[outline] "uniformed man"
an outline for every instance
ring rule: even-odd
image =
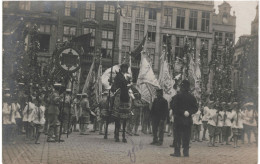
[[[59,140],[58,126],[59,128],[60,123],[58,119],[58,117],[60,113],[59,109],[59,105],[61,101],[61,99],[59,95],[59,89],[61,86],[61,84],[59,84],[55,83],[53,89],[52,94],[50,95],[48,100],[49,104],[48,109],[48,120],[49,126],[47,142],[55,142]],[[62,140],[60,140],[60,141],[64,141]]]
[[[79,121],[79,114],[80,108],[81,94],[77,94],[75,99],[73,100],[72,109],[71,125],[73,127],[73,131],[76,132],[80,131],[77,129],[77,125]]]
[[[152,125],[153,137],[153,142],[150,144],[154,145],[158,145],[159,146],[163,144],[164,130],[164,125],[169,112],[168,109],[168,103],[166,99],[164,98],[163,97],[163,91],[162,89],[158,89],[156,93],[157,94],[157,98],[154,99],[151,110]],[[159,142],[157,136],[158,128],[159,130]]]
[[[80,110],[79,114],[80,118],[80,135],[87,135],[86,130],[89,123],[90,115],[90,109],[89,102],[87,98],[87,94],[85,93],[83,94],[82,95],[82,99],[80,103]]]
[[[71,109],[71,102],[70,104],[71,98],[70,93],[71,95],[71,89],[66,89],[65,101],[64,105],[64,109],[62,115],[63,123],[62,127],[63,125],[63,134],[67,134],[68,132],[68,126],[69,116],[71,116],[70,111],[71,113],[70,107]]]
[[[172,107],[174,115],[174,124],[176,144],[175,147],[174,154],[170,155],[173,156],[180,157],[180,150],[181,144],[182,142],[183,151],[183,155],[186,157],[190,156],[189,155],[189,144],[191,132],[192,120],[191,115],[197,112],[198,108],[197,102],[195,97],[189,93],[190,88],[190,84],[188,80],[183,80],[180,87],[180,93],[179,93],[173,98],[173,102],[174,106]]]
[[[135,93],[135,99],[133,101],[133,115],[134,113],[133,118],[133,126],[132,128],[134,128],[134,134],[135,136],[139,136],[139,134],[137,133],[140,122],[140,117],[142,108],[144,105],[143,101],[141,100],[141,96],[138,92],[136,95]],[[131,130],[132,133],[132,129]]]
[[[97,119],[99,123],[99,135],[103,135],[104,134],[103,132],[103,128],[105,120],[105,119],[108,115],[108,110],[109,106],[108,101],[108,91],[104,91],[102,94],[102,98],[99,103],[99,108],[97,116]]]

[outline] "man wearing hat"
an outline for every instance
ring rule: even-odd
[[[153,142],[150,144],[154,145],[158,145],[159,146],[163,144],[164,130],[164,124],[168,115],[169,111],[168,110],[168,103],[166,99],[164,98],[163,97],[163,91],[162,89],[158,89],[156,93],[157,94],[157,98],[154,99],[151,110],[152,125],[153,131]],[[159,142],[157,135],[158,129],[159,127]]]
[[[61,100],[58,91],[60,90],[61,84],[56,84],[58,83],[54,84],[53,91],[51,95],[49,96],[48,103],[49,103],[48,110],[48,121],[49,125],[48,134],[47,142],[55,142],[59,140],[58,129],[59,123],[60,125],[58,118],[60,112],[59,109],[59,105]],[[54,135],[54,139],[53,137]],[[62,139],[61,141],[63,141]]]
[[[97,120],[99,124],[99,135],[103,135],[103,130],[105,116],[106,118],[108,115],[107,111],[108,112],[109,105],[108,104],[108,91],[104,91],[102,94],[102,98],[99,103],[99,108],[97,114]]]
[[[186,157],[190,156],[189,155],[189,144],[191,132],[192,120],[191,115],[197,112],[198,110],[198,105],[195,97],[189,92],[190,90],[190,84],[188,80],[183,80],[180,87],[180,93],[177,94],[173,100],[173,104],[176,104],[171,108],[173,108],[174,118],[175,124],[174,122],[174,127],[176,135],[175,134],[176,139],[176,143],[174,151],[174,152],[175,153],[170,155],[173,156],[180,157],[180,150],[181,144],[182,142],[183,151],[183,155]]]
[[[115,92],[119,87],[121,92],[120,97],[120,101],[123,102],[129,102],[130,99],[128,91],[128,87],[127,86],[129,82],[126,78],[125,75],[128,71],[128,65],[124,64],[122,64],[120,68],[120,70],[115,77],[114,82],[112,86],[111,91],[114,92]]]
[[[77,94],[75,99],[73,100],[72,109],[71,125],[72,128],[73,126],[73,131],[76,132],[80,131],[77,129],[77,126],[79,119],[80,103],[81,99],[81,94]]]
[[[66,89],[65,101],[64,106],[64,110],[62,114],[63,124],[63,134],[67,134],[68,132],[68,126],[69,116],[72,116],[70,115],[71,109],[70,111],[71,106],[71,102],[70,104],[71,99],[70,92],[71,94],[71,89]]]
[[[79,114],[80,118],[80,135],[87,135],[86,130],[89,123],[90,115],[90,109],[89,102],[87,98],[87,94],[85,93],[82,94],[82,99],[80,103],[80,110]]]

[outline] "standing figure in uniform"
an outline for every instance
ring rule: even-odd
[[[71,94],[71,89],[66,89],[65,101],[64,105],[64,109],[62,114],[63,124],[63,134],[67,134],[68,132],[68,123],[71,110],[70,111],[71,106],[71,102],[70,104],[71,99],[70,92]]]
[[[83,94],[82,95],[82,99],[80,103],[80,110],[79,114],[80,118],[79,116],[80,120],[80,135],[87,135],[86,131],[87,129],[87,127],[89,123],[90,115],[90,111],[89,102],[87,98],[87,94],[85,93]]]
[[[108,91],[104,91],[102,94],[102,98],[99,103],[99,108],[97,116],[97,120],[99,123],[99,135],[103,135],[104,134],[103,131],[104,121],[107,116],[107,112],[109,107],[108,96]]]
[[[182,142],[183,151],[183,155],[186,157],[190,156],[189,155],[189,144],[191,132],[192,120],[191,115],[196,113],[198,109],[196,98],[189,92],[190,88],[190,84],[188,80],[183,80],[180,87],[180,93],[177,94],[173,100],[174,102],[173,101],[174,107],[173,105],[174,120],[176,143],[174,151],[174,153],[170,155],[173,156],[180,157],[180,150],[181,144]]]
[[[169,112],[168,111],[168,104],[167,100],[163,98],[163,91],[162,89],[158,89],[157,92],[157,98],[154,99],[151,110],[152,125],[153,133],[153,142],[150,144],[154,145],[158,145],[159,146],[163,144],[164,130],[164,125]],[[159,130],[159,142],[157,136],[158,128]]]
[[[62,84],[54,84],[53,93],[49,96],[48,103],[49,101],[48,111],[48,115],[47,113],[49,126],[48,133],[47,143],[48,142],[55,142],[59,140],[59,138],[58,126],[60,125],[58,118],[60,112],[59,110],[59,106],[61,99],[59,95],[58,90],[61,85]],[[60,140],[61,141],[63,142],[63,140]]]
[[[73,132],[78,132],[79,130],[78,131],[77,126],[79,119],[80,104],[81,98],[81,94],[77,94],[76,98],[73,100],[72,109],[71,125],[71,128],[73,128]],[[71,130],[72,132],[72,129]]]

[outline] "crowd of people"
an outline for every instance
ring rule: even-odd
[[[215,148],[217,141],[222,145],[230,145],[232,139],[234,148],[239,147],[238,140],[241,139],[243,144],[246,134],[248,144],[251,144],[251,134],[254,134],[256,143],[257,143],[258,127],[258,114],[256,105],[251,102],[243,104],[236,102],[221,102],[208,100],[204,105],[198,104],[195,98],[189,91],[189,82],[184,80],[180,86],[180,91],[174,96],[169,104],[163,97],[163,89],[158,89],[154,101],[150,104],[142,100],[140,93],[135,93],[132,101],[131,116],[127,123],[127,134],[133,136],[139,136],[140,123],[142,134],[153,134],[153,140],[151,144],[159,146],[163,144],[164,133],[168,133],[168,136],[173,136],[173,144],[169,146],[174,147],[174,152],[172,156],[180,156],[180,148],[183,147],[183,156],[189,156],[190,143],[195,142],[209,141],[207,146]],[[3,143],[14,143],[17,135],[25,134],[25,140],[34,140],[35,144],[40,144],[39,139],[42,133],[48,134],[47,142],[63,142],[61,134],[76,132],[80,135],[86,135],[98,131],[100,135],[104,135],[105,119],[109,107],[108,98],[108,91],[103,92],[101,100],[95,107],[90,107],[87,94],[79,94],[72,96],[70,88],[62,93],[59,92],[59,84],[53,86],[51,94],[47,96],[43,94],[33,94],[29,97],[24,94],[15,95],[11,95],[9,89],[5,89],[3,100]],[[87,125],[93,122],[93,129]]]

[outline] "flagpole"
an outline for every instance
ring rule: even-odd
[[[117,27],[118,11],[118,2],[119,4],[118,0],[115,7],[116,8],[115,19],[115,28],[113,36],[114,40],[113,39],[112,55],[111,67],[110,80],[109,82],[111,87],[109,91],[108,99],[109,101],[110,102],[111,97],[112,81],[112,76],[114,61],[115,46],[116,42],[116,38],[117,34],[116,36]],[[110,104],[109,102],[108,116],[106,121],[106,125],[104,139],[107,139],[108,126],[109,122],[110,113],[112,109],[111,102]]]

